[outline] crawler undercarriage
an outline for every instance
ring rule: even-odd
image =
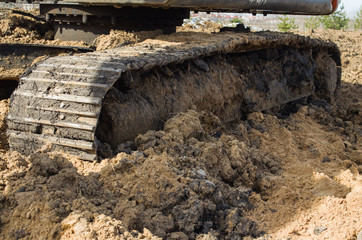
[[[22,76],[18,87],[11,97],[10,110],[7,119],[10,147],[24,154],[30,154],[49,142],[54,150],[64,150],[84,160],[97,160],[99,156],[106,157],[104,151],[105,147],[115,154],[119,144],[132,140],[139,134],[152,129],[161,129],[164,123],[170,116],[191,108],[212,112],[225,122],[230,122],[240,119],[249,112],[266,110],[315,94],[328,100],[332,100],[340,81],[341,74],[339,50],[335,44],[293,34],[267,32],[253,33],[228,33],[210,35],[197,33],[178,33],[155,40],[150,40],[131,46],[70,56],[53,57],[39,63]]]

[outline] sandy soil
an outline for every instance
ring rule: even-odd
[[[216,23],[212,21],[209,20],[195,25],[189,24],[187,24],[187,23],[182,26],[178,27],[177,30],[179,32],[199,32],[210,33],[214,33],[219,32],[222,27],[223,27],[222,24]]]
[[[54,32],[51,28],[51,26],[44,22],[38,21],[30,17],[17,14],[10,14],[10,12],[6,18],[0,19],[0,43],[20,43],[43,44],[53,45],[74,46],[85,47],[88,45],[84,42],[80,41],[66,41],[52,40],[54,37]]]
[[[318,99],[312,99],[305,105],[297,105],[298,112],[261,113],[257,112],[248,115],[247,119],[226,126],[213,113],[190,110],[167,120],[162,131],[150,131],[136,138],[132,147],[128,145],[121,146],[123,151],[113,158],[94,163],[81,161],[64,153],[49,152],[47,147],[28,157],[8,150],[4,118],[8,110],[8,100],[0,101],[0,239],[221,239],[356,239],[362,230],[362,139],[362,123],[361,32],[320,31],[311,36],[334,40],[342,51],[343,76],[341,89],[334,103],[330,104]],[[134,36],[120,34],[120,40],[114,34],[108,37],[110,45],[123,45],[122,39],[136,41]]]
[[[92,47],[98,50],[103,50],[111,48],[118,47],[129,44],[132,44],[143,41],[149,38],[153,38],[163,33],[161,30],[136,32],[129,32],[118,30],[112,30],[110,34],[106,35],[102,35],[95,39],[93,43],[89,45],[82,41],[66,41],[54,40],[54,32],[51,28],[51,26],[44,22],[38,21],[30,17],[17,14],[7,14],[9,15],[0,20],[0,43],[17,43],[40,44],[85,47]]]
[[[33,18],[8,11],[1,16],[0,21],[0,43],[39,44],[59,46],[88,47],[97,50],[103,50],[141,42],[150,38],[154,38],[162,33],[162,30],[135,32],[129,32],[117,30],[112,30],[110,34],[99,36],[92,44],[88,44],[82,41],[66,41],[54,40],[54,32],[51,28],[51,26],[44,22],[38,21]],[[35,64],[39,61],[38,54],[34,54],[37,56],[22,55],[5,57],[0,55],[4,59],[0,59],[0,79],[16,79],[24,72],[25,68]],[[59,53],[50,53],[53,55]]]

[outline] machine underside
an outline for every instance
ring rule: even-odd
[[[332,13],[337,7],[337,0],[308,0],[286,1],[264,0],[265,1],[243,0],[226,0],[222,1],[216,0],[209,1],[199,0],[188,1],[182,0],[146,0],[110,0],[82,0],[48,1],[40,1],[40,14],[45,17],[46,21],[53,24],[56,32],[55,38],[63,40],[82,40],[91,43],[99,34],[108,34],[111,29],[119,29],[129,31],[139,31],[161,29],[166,34],[171,33],[176,31],[176,27],[182,25],[184,19],[190,18],[190,11],[225,12],[251,13],[255,14],[259,13],[264,15],[271,14],[295,14],[320,15]]]
[[[51,22],[56,33],[54,38],[66,41],[78,41],[82,40],[86,42],[90,43],[98,36],[102,34],[109,34],[111,29],[130,31],[150,31],[158,29],[163,30],[164,33],[171,33],[176,31],[176,26],[182,26],[183,20],[189,18],[190,14],[189,9],[183,8],[172,8],[168,9],[143,7],[130,7],[126,6],[122,7],[90,5],[91,6],[85,6],[78,4],[43,4],[40,5],[40,13],[45,16],[46,21]]]

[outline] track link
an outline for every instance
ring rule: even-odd
[[[72,56],[60,56],[47,59],[36,66],[20,79],[20,84],[11,97],[10,110],[7,119],[10,148],[25,154],[33,153],[47,143],[52,144],[53,150],[64,150],[82,159],[92,161],[97,160],[97,150],[99,143],[96,136],[96,131],[102,107],[103,100],[107,93],[117,81],[121,81],[127,72],[138,71],[146,72],[156,68],[183,63],[192,60],[200,67],[207,71],[203,65],[202,58],[224,54],[249,52],[267,49],[283,48],[308,49],[315,51],[314,55],[322,51],[327,52],[334,61],[337,67],[337,77],[335,85],[339,85],[340,77],[340,68],[339,51],[335,44],[291,34],[284,34],[268,32],[261,33],[237,34],[222,34],[215,38],[211,35],[205,42],[195,42],[171,43],[167,46],[152,41],[133,46]],[[269,103],[264,101],[258,102],[245,111],[263,110],[313,94],[317,84],[305,84],[296,90],[292,87],[285,87],[286,98],[267,93],[265,99],[271,99]],[[320,83],[319,88],[323,91],[324,85]],[[201,63],[197,63],[200,59]]]
[[[9,79],[18,79],[21,73],[34,62],[37,58],[46,56],[50,57],[55,56],[62,54],[75,54],[79,53],[92,52],[93,50],[89,48],[84,47],[66,46],[62,46],[39,44],[29,44],[7,43],[0,43],[0,80]],[[14,69],[18,69],[18,71],[14,71]]]

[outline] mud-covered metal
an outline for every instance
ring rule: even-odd
[[[65,46],[50,45],[40,44],[28,44],[6,43],[0,43],[0,67],[4,72],[8,70],[19,68],[20,69],[30,66],[34,60],[42,56],[47,56],[51,57],[66,53],[75,53],[90,52],[94,50],[85,47]],[[0,79],[15,78],[19,77],[18,75],[14,75],[8,76],[0,73]]]
[[[163,8],[187,8],[192,10],[209,11],[245,12],[281,13],[298,14],[331,14],[336,6],[336,1],[326,0],[66,0],[63,2],[88,4],[109,5],[132,6],[149,6]]]
[[[158,129],[168,116],[195,106],[203,110],[211,111],[227,121],[237,120],[243,112],[258,111],[272,108],[316,93],[328,98],[333,95],[340,81],[340,58],[338,49],[335,44],[291,34],[265,32],[261,33],[208,35],[206,41],[198,42],[172,43],[160,46],[156,43],[148,43],[103,51],[70,56],[61,56],[50,58],[39,64],[20,79],[19,87],[12,95],[7,120],[10,148],[25,154],[30,154],[48,143],[52,144],[54,150],[64,150],[85,160],[96,160],[99,147],[106,142],[114,148],[124,140],[130,140],[139,133],[152,129]],[[249,73],[250,68],[256,73],[254,78],[250,78]],[[193,85],[188,89],[183,88],[188,85]],[[163,94],[154,94],[158,90]],[[219,99],[214,98],[218,93]]]

